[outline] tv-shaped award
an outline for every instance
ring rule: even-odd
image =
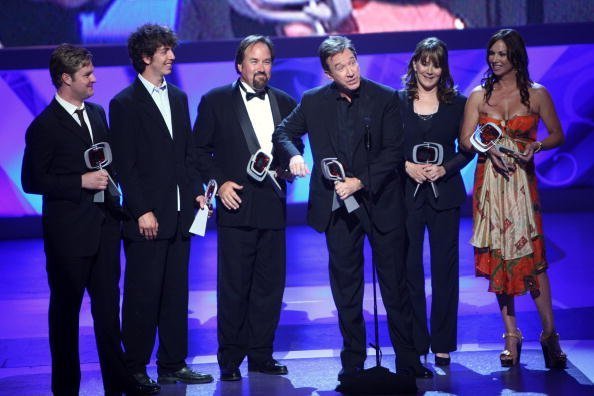
[[[441,165],[443,162],[443,147],[440,143],[424,142],[413,147],[412,159],[415,164],[424,164]],[[439,193],[437,187],[433,181],[430,182],[435,199],[439,197]],[[413,196],[415,197],[422,183],[418,183],[415,189]]]
[[[218,190],[218,185],[215,179],[211,179],[208,183],[205,192],[205,203],[204,208],[199,208],[197,212],[189,230],[190,233],[201,236],[205,236],[206,230],[207,221],[209,216],[209,212],[213,209],[213,201],[216,194]]]
[[[275,190],[282,198],[285,194],[276,178],[276,172],[270,169],[273,159],[272,155],[259,148],[250,158],[246,171],[255,181],[262,182],[268,175],[269,181],[270,179]]]
[[[504,146],[499,143],[503,136],[503,133],[500,127],[494,123],[490,122],[478,126],[470,138],[470,141],[473,147],[480,153],[484,153],[493,147],[495,147],[501,152],[512,157],[521,154],[516,150]]]
[[[328,180],[335,182],[344,182],[346,177],[343,166],[338,160],[337,158],[323,158],[321,161],[321,167],[324,177]],[[359,208],[359,205],[355,197],[352,195],[342,201],[348,213],[350,213]],[[341,201],[339,201],[336,191],[334,190],[332,210],[333,212],[341,206]]]
[[[112,161],[112,155],[109,143],[107,142],[100,142],[94,144],[84,152],[84,158],[87,168],[94,170],[101,170],[108,166]],[[115,182],[108,173],[108,190],[112,196],[117,197],[122,196]],[[104,191],[99,191],[93,195],[93,202],[98,202],[100,203],[105,201],[104,195]]]

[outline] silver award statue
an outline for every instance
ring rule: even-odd
[[[413,152],[412,157],[414,163],[419,164],[426,164],[441,165],[443,162],[443,147],[440,143],[426,142],[421,143],[423,144],[418,144],[413,147]],[[439,195],[437,187],[433,181],[430,182],[435,199],[439,197]],[[415,197],[422,183],[418,183],[413,195]]]
[[[272,183],[274,190],[283,198],[285,194],[277,180],[278,175],[276,171],[270,169],[273,160],[273,156],[260,149],[251,156],[246,169],[248,174],[257,181],[262,182],[267,176]]]
[[[100,142],[94,144],[84,152],[84,158],[87,168],[94,170],[101,170],[112,163],[112,155],[109,143],[105,142]],[[108,173],[108,190],[112,196],[117,197],[121,195],[116,184]],[[101,203],[105,201],[104,195],[104,191],[99,191],[94,195],[93,202]]]
[[[504,146],[498,143],[502,138],[503,134],[501,128],[493,122],[489,122],[478,126],[470,138],[470,141],[473,147],[479,152],[484,153],[493,147],[495,147],[501,152],[507,155],[514,157],[521,154],[516,150]]]
[[[337,182],[344,182],[346,177],[343,166],[338,160],[337,158],[322,158],[321,165],[322,172],[325,178],[336,183]],[[349,214],[360,207],[355,197],[352,195],[342,201]],[[332,211],[336,211],[341,205],[335,190],[333,200]]]

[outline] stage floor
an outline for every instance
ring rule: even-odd
[[[494,296],[487,292],[487,280],[474,277],[472,250],[468,243],[471,232],[471,219],[463,218],[461,226],[460,296],[458,333],[459,351],[452,354],[452,366],[444,370],[434,367],[432,355],[427,363],[437,374],[433,380],[418,380],[421,393],[430,394],[524,394],[571,395],[594,394],[594,295],[591,291],[594,283],[594,235],[591,230],[594,213],[560,213],[543,215],[557,329],[561,335],[563,347],[569,358],[569,369],[560,372],[546,370],[538,342],[540,323],[530,296],[521,296],[517,300],[518,324],[526,338],[521,366],[510,370],[499,368],[498,354],[502,348],[501,335],[503,331]],[[288,365],[290,373],[285,378],[248,373],[245,365],[241,367],[244,378],[240,383],[223,383],[219,381],[216,363],[216,231],[210,230],[205,238],[193,238],[190,273],[189,356],[187,361],[199,370],[213,374],[215,382],[207,385],[163,386],[162,395],[334,395],[340,363],[338,358],[341,342],[337,319],[328,284],[327,259],[324,237],[306,226],[288,227],[287,284],[280,324],[275,343],[275,357]],[[50,360],[47,336],[47,314],[48,294],[42,240],[0,240],[0,395],[45,395],[50,393]],[[81,395],[97,395],[102,393],[88,300],[84,300],[81,314],[80,351],[83,373]],[[394,358],[387,335],[384,310],[380,308],[380,344],[384,353],[383,364],[393,369]],[[369,262],[366,263],[365,317],[370,331],[372,307]],[[149,367],[149,374],[157,375],[154,364]],[[374,365],[371,352],[366,364]],[[425,259],[428,276],[428,252]],[[427,294],[432,293],[427,281]]]

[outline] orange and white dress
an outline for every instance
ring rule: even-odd
[[[475,175],[473,198],[473,234],[471,240],[474,250],[476,275],[489,278],[489,291],[500,294],[519,295],[539,288],[536,275],[546,270],[547,262],[545,257],[544,240],[540,202],[537,189],[534,160],[522,166],[516,162],[516,169],[507,179],[495,171],[491,161],[486,154],[479,154]],[[517,115],[507,121],[489,117],[483,114],[479,119],[479,124],[493,122],[501,127],[503,134],[501,145],[523,151],[528,143],[535,142],[539,118],[537,114]]]

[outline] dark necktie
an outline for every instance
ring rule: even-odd
[[[246,92],[246,100],[249,101],[254,98],[256,97],[262,100],[265,100],[266,91],[264,90],[256,92]]]
[[[83,129],[89,136],[91,140],[92,141],[93,141],[93,137],[87,124],[84,118],[83,113],[85,109],[83,108],[84,109],[79,109],[75,110],[75,112],[77,115]]]

